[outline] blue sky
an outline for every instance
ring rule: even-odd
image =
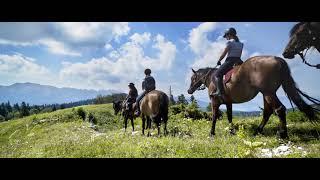
[[[30,22],[18,23],[0,22],[0,85],[10,85],[17,82],[29,82],[64,87],[71,87],[85,89],[113,89],[127,92],[127,85],[130,81],[135,83],[139,91],[141,91],[141,82],[143,78],[143,70],[148,67],[152,69],[153,75],[156,79],[158,89],[167,92],[171,84],[174,95],[184,94],[188,97],[187,90],[190,84],[191,67],[196,69],[215,65],[224,47],[226,42],[221,36],[226,28],[233,27],[237,29],[240,40],[244,42],[245,46],[242,58],[244,60],[255,55],[275,55],[280,56],[288,40],[288,33],[295,22],[128,22],[114,22],[110,23],[94,22],[76,23],[50,22],[36,23]],[[301,89],[315,97],[320,97],[319,84],[310,81],[319,75],[318,71],[302,65],[299,59],[288,60],[294,78]],[[263,103],[261,93],[256,98],[249,102],[235,105],[234,110],[258,110]],[[194,92],[195,98],[204,101],[209,101],[206,91]],[[277,94],[285,105],[290,107],[281,87]],[[311,52],[308,56],[309,61],[316,63],[319,56],[316,52]]]

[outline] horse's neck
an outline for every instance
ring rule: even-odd
[[[214,72],[214,69],[209,69],[209,71],[212,71],[207,75],[206,79],[204,83],[207,88],[209,88],[210,84],[212,80],[212,76]],[[208,73],[207,71],[206,73]]]

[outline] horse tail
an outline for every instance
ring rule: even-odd
[[[318,121],[317,115],[319,111],[319,109],[314,108],[306,103],[302,98],[301,95],[310,101],[317,105],[320,105],[320,101],[316,99],[309,96],[301,91],[297,86],[292,76],[291,77],[291,72],[288,65],[285,60],[279,58],[282,64],[281,63],[282,73],[282,86],[290,101],[293,101],[300,111],[301,111],[307,116],[309,120],[313,122]]]
[[[161,93],[160,95],[159,110],[159,115],[164,119],[162,119],[165,123],[168,119],[168,112],[169,100],[168,96],[164,93]]]

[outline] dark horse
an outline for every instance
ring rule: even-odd
[[[150,136],[151,122],[152,121],[156,123],[158,130],[158,135],[160,135],[160,130],[161,122],[165,123],[164,124],[164,133],[166,136],[167,132],[168,111],[169,101],[169,99],[167,95],[163,92],[158,90],[153,90],[145,95],[141,101],[140,104],[141,115],[142,121],[142,134],[144,134],[146,120],[147,120],[147,124],[148,136]],[[134,109],[136,109],[136,102],[134,105]]]
[[[304,93],[297,88],[293,79],[289,68],[285,60],[279,57],[271,56],[256,56],[249,59],[240,65],[236,66],[233,74],[229,82],[224,85],[225,89],[225,93],[223,101],[216,97],[210,97],[212,106],[212,121],[211,135],[215,135],[215,127],[220,104],[226,104],[227,110],[227,115],[231,128],[231,132],[234,132],[232,121],[232,103],[242,103],[247,102],[254,98],[260,91],[263,95],[264,104],[263,119],[256,131],[256,133],[262,133],[263,129],[272,113],[275,112],[278,116],[280,120],[280,128],[279,133],[281,138],[287,138],[286,115],[286,107],[281,103],[276,94],[276,92],[281,85],[288,96],[289,100],[294,102],[301,111],[305,113],[308,118],[312,121],[317,120],[316,113],[317,110],[313,108],[304,101],[300,95],[302,95],[310,100],[315,100]],[[215,68],[205,68],[197,71],[193,70],[193,74],[191,78],[191,84],[188,93],[191,94],[203,84],[208,88],[208,94],[215,90],[215,83],[211,81],[211,77],[217,69]]]
[[[316,68],[320,69],[320,64],[314,65],[309,64],[305,59],[306,52],[312,47],[316,49],[320,52],[320,22],[300,22],[293,27],[290,32],[290,39],[283,52],[283,56],[284,58],[293,59],[295,55],[299,55],[302,59],[304,63],[312,67],[316,67]],[[306,50],[305,54],[302,53]]]
[[[120,112],[124,118],[124,122],[125,130],[126,131],[128,120],[129,119],[131,120],[132,130],[133,132],[134,130],[134,122],[133,124],[134,118],[134,112],[132,108],[131,109],[131,110],[126,109],[125,104],[123,104],[123,101],[113,101],[113,107],[115,116],[116,115]]]

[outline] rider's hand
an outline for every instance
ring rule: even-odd
[[[219,61],[218,60],[217,65],[221,65],[221,62]]]

